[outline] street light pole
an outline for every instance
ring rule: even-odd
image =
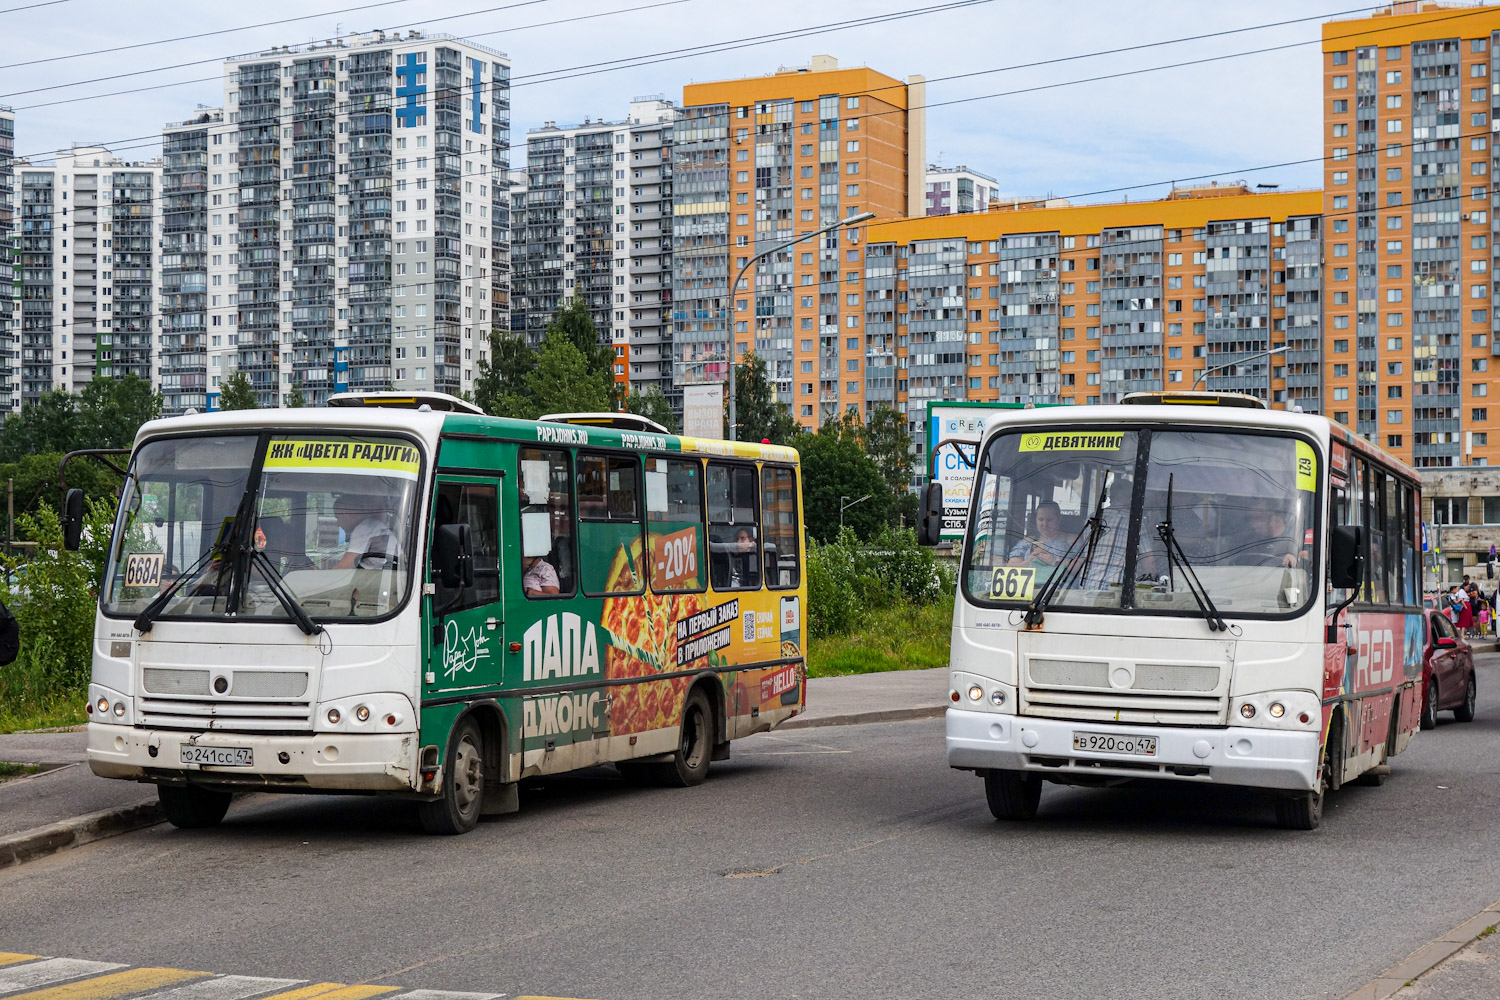
[[[730,304],[728,326],[726,330],[728,362],[728,440],[737,440],[736,377],[736,343],[732,327],[736,311],[733,307],[739,282],[749,267],[759,259],[841,227],[851,227],[876,218],[876,213],[867,211],[841,219],[827,226],[752,254],[739,269],[729,287],[728,292]],[[750,297],[752,321],[754,308],[753,289]]]
[[[840,527],[842,531],[844,524],[844,511],[853,506],[865,500],[869,499],[871,495],[866,494],[849,503],[844,503],[849,498],[842,494],[840,498],[841,503],[840,508]]]
[[[1198,375],[1191,388],[1196,389],[1199,382],[1203,381],[1212,373],[1262,358],[1268,358],[1272,355],[1287,351],[1287,345],[1282,345],[1238,360],[1206,369]],[[1267,408],[1270,409],[1271,397],[1270,383],[1268,379],[1268,393]]]

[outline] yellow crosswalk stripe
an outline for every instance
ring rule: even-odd
[[[327,1000],[358,1000],[398,990],[401,987],[372,985],[348,986],[338,983],[319,983],[266,997],[262,1000]],[[16,1000],[16,998],[6,998],[6,1000]]]
[[[106,1000],[157,988],[169,984],[211,975],[210,973],[167,968],[152,968],[148,967],[129,970],[100,976],[68,984],[13,995],[6,1000]]]
[[[0,952],[0,965],[15,964],[13,963],[28,961],[38,958],[40,956],[32,955]]]

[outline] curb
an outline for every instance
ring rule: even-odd
[[[1414,952],[1402,961],[1386,970],[1365,986],[1347,995],[1346,1000],[1385,1000],[1475,941],[1488,928],[1500,923],[1500,900],[1478,914]]]
[[[159,824],[166,818],[155,800],[99,811],[0,838],[0,870],[84,844]]]
[[[792,729],[854,725],[913,720],[940,717],[946,713],[947,705],[850,713],[842,715],[818,717],[806,716],[795,717],[776,727],[777,731]]]

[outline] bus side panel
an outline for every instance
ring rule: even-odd
[[[1345,780],[1350,779],[1404,748],[1416,726],[1419,709],[1422,644],[1422,615],[1371,611],[1348,614],[1339,643],[1328,645],[1325,662],[1325,697],[1340,700],[1325,706],[1325,727],[1335,705],[1342,704],[1346,722],[1344,733]],[[1341,678],[1336,679],[1338,656],[1345,660]]]

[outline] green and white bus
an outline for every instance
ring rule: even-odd
[[[98,609],[89,700],[88,759],[99,776],[156,783],[169,820],[183,828],[220,822],[235,791],[382,793],[414,798],[428,831],[463,833],[483,815],[514,811],[520,779],[613,762],[627,777],[696,785],[736,737],[771,729],[805,708],[804,556],[798,455],[790,448],[671,436],[653,425],[605,426],[630,417],[575,415],[573,423],[492,418],[441,394],[336,396],[332,407],[200,414],[152,421],[140,429],[128,467]]]

